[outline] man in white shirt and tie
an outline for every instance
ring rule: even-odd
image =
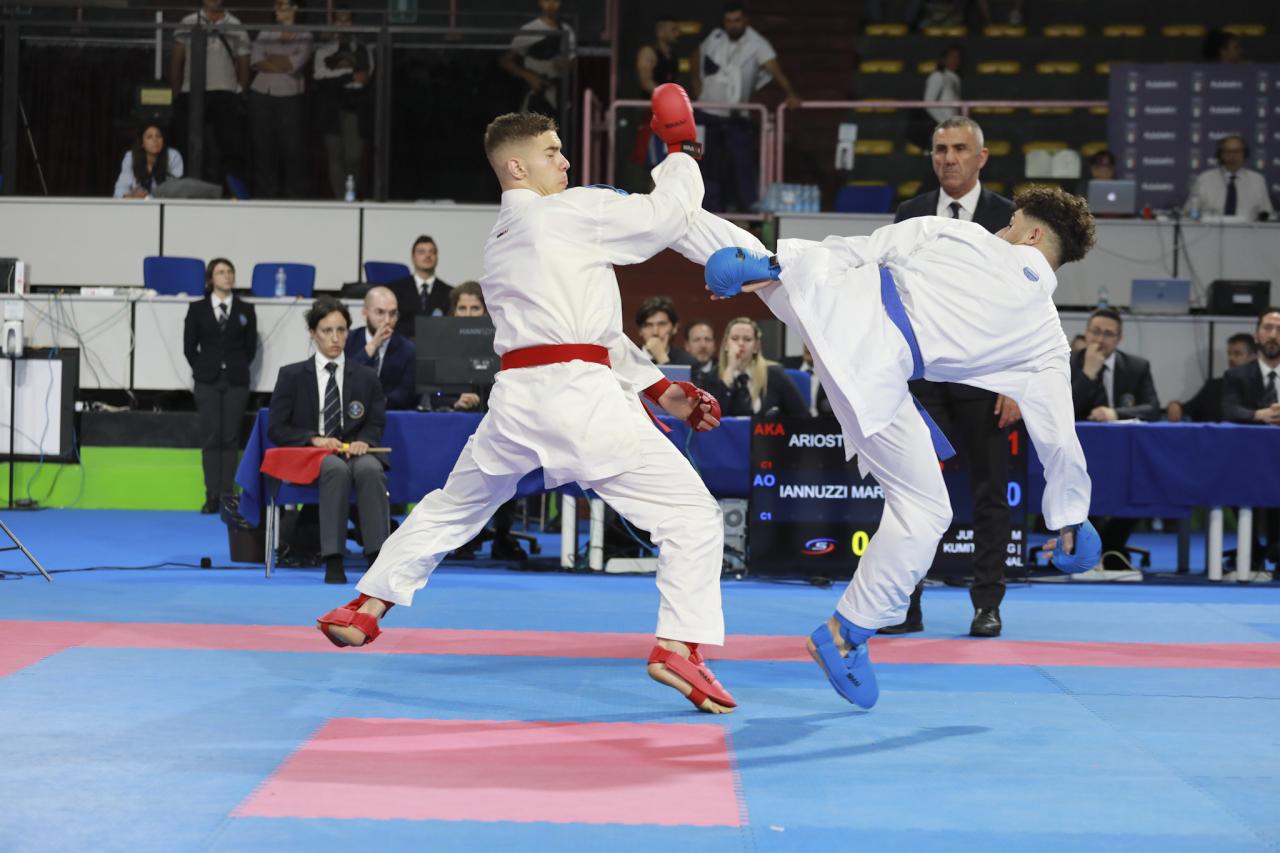
[[[1275,214],[1271,201],[1266,178],[1260,173],[1244,166],[1251,151],[1242,136],[1230,135],[1220,139],[1216,152],[1219,167],[1202,172],[1194,181],[1185,206],[1187,212],[1197,211],[1201,215],[1234,217],[1247,221],[1274,218]]]
[[[444,316],[449,313],[450,293],[452,287],[437,276],[438,252],[437,244],[431,236],[421,235],[414,242],[411,254],[412,271],[409,276],[390,282],[386,285],[395,294],[400,312],[399,332],[411,341],[416,337],[416,316]]]

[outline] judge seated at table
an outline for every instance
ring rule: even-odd
[[[378,375],[387,399],[387,410],[404,410],[416,408],[418,396],[416,389],[416,349],[414,343],[401,334],[398,325],[400,315],[397,298],[393,291],[384,286],[374,286],[366,293],[362,310],[365,326],[351,331],[346,344],[346,354],[353,362],[373,368]]]
[[[383,454],[369,454],[369,448],[379,446],[386,418],[386,399],[378,376],[372,369],[344,356],[351,316],[339,300],[326,296],[316,299],[305,317],[315,351],[314,357],[281,368],[269,407],[268,438],[278,446],[323,447],[338,451],[323,460],[318,481],[321,552],[325,564],[325,583],[346,584],[343,560],[346,552],[347,522],[352,489],[356,492],[364,554],[368,565],[372,564],[389,532],[389,512],[385,470],[388,464]]]

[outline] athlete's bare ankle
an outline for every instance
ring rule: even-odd
[[[383,616],[388,608],[387,603],[380,599],[369,597],[360,607],[358,612],[370,614],[379,620]]]
[[[667,639],[659,637],[655,639],[659,646],[667,650],[676,652],[682,657],[687,658],[691,655],[691,650],[688,645],[680,641]]]

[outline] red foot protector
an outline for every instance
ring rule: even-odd
[[[260,468],[261,472],[289,483],[300,485],[308,485],[315,481],[319,475],[323,459],[335,451],[328,448],[312,447],[278,447],[269,449],[265,452]]]
[[[340,627],[353,627],[365,634],[366,638],[363,645],[371,644],[380,634],[379,620],[371,614],[358,612],[358,608],[371,598],[362,594],[355,599],[339,608],[330,611],[318,619],[318,628],[335,646],[344,647],[350,645],[335,637],[326,629],[325,625],[332,625]],[[384,601],[388,611],[395,605]]]
[[[707,699],[729,708],[737,707],[736,701],[732,696],[720,683],[706,665],[695,644],[690,644],[691,656],[688,660],[676,653],[655,644],[648,659],[649,664],[657,663],[687,682],[693,691],[686,697],[697,709],[702,710],[702,703]]]

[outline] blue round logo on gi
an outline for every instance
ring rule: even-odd
[[[355,419],[362,418],[365,412],[365,406],[360,401],[353,401],[349,403],[347,410],[348,417]]]
[[[1024,267],[1023,271],[1025,276],[1032,282],[1039,282],[1039,277],[1032,269],[1028,267]]]

